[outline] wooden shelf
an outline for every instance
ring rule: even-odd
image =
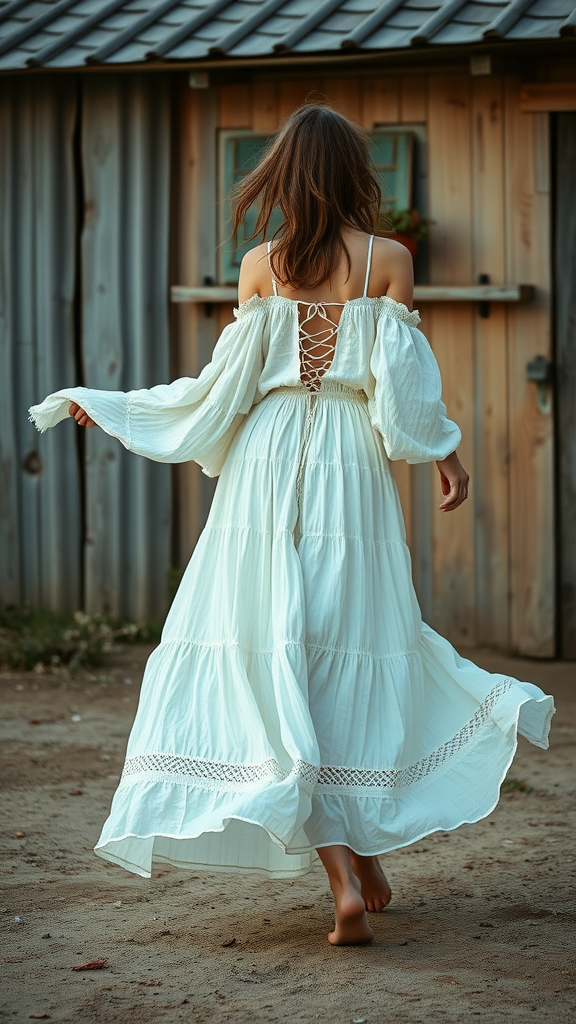
[[[490,285],[442,286],[416,285],[414,289],[414,302],[517,302],[526,302],[534,297],[534,285],[508,285],[498,286]],[[170,290],[170,301],[177,303],[237,303],[238,299],[237,288],[233,286],[216,286],[192,287],[181,285],[173,285]]]

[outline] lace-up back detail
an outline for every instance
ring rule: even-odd
[[[332,364],[335,354],[340,317],[337,322],[328,312],[328,308],[338,307],[342,310],[346,303],[321,301],[308,302],[296,299],[299,309],[298,313],[299,325],[300,381],[312,392],[320,389],[323,377]],[[366,274],[363,297],[367,295],[374,235],[369,240]],[[274,295],[278,296],[277,282],[272,273],[272,283]],[[268,242],[268,257],[270,256],[271,242]]]

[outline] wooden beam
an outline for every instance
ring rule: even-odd
[[[416,285],[414,289],[414,302],[503,302],[516,303],[529,301],[534,296],[534,285],[509,285],[495,286],[491,285],[439,286]],[[237,289],[233,286],[190,287],[183,285],[173,285],[170,291],[171,301],[177,303],[233,303],[237,302]]]
[[[567,81],[565,82],[529,83],[520,85],[519,103],[521,112],[576,111],[576,81]]]

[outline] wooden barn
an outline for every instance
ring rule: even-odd
[[[215,485],[195,464],[171,468],[136,459],[100,431],[76,432],[71,424],[39,436],[27,419],[27,407],[65,383],[126,390],[200,372],[234,306],[241,248],[231,244],[227,195],[289,112],[307,99],[323,99],[371,132],[375,160],[390,207],[415,209],[432,224],[416,255],[416,305],[442,371],[445,403],[463,431],[460,457],[471,476],[470,501],[452,515],[440,514],[437,468],[394,463],[413,560],[414,579],[424,618],[461,649],[477,643],[536,657],[576,658],[576,213],[572,195],[576,178],[576,4],[569,0],[10,0],[0,4],[1,327],[2,365],[0,417],[2,537],[0,599],[5,603],[87,608],[136,617],[163,615],[167,608],[169,574],[185,566],[206,518]]]

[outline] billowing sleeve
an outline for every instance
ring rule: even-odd
[[[457,424],[447,417],[445,405],[441,399],[442,385],[438,364],[426,337],[416,326],[420,319],[417,310],[409,311],[405,305],[385,297],[377,320],[374,345],[370,357],[370,385],[368,397],[368,410],[373,425],[382,436],[386,452],[390,460],[403,460],[412,464],[444,459],[456,449],[461,440],[461,432]]]
[[[105,432],[119,440],[128,450],[158,462],[176,463],[194,460],[200,464],[205,475],[212,477],[219,475],[240,422],[258,399],[258,381],[264,364],[264,315],[261,308],[234,310],[235,321],[225,327],[214,348],[211,360],[202,370],[197,378],[182,377],[169,384],[159,384],[151,388],[123,392],[74,387],[56,392],[29,410],[31,420],[41,432],[67,418],[71,401],[78,403]]]

